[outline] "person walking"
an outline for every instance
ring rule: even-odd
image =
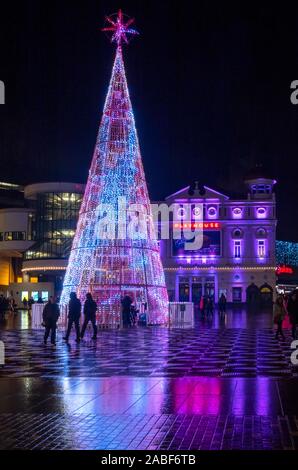
[[[130,313],[130,317],[131,325],[134,326],[137,324],[138,315],[139,311],[136,307],[136,306],[132,304],[131,306]]]
[[[212,316],[213,314],[213,298],[210,296],[208,296],[207,301],[206,307],[207,313],[207,317]]]
[[[2,293],[0,296],[0,319],[2,322],[5,318],[6,302],[4,297]]]
[[[131,309],[132,301],[131,297],[129,295],[125,295],[123,299],[121,300],[122,308],[122,317],[123,327],[127,327],[131,325],[130,320],[130,313]]]
[[[62,338],[67,342],[68,342],[70,334],[72,327],[73,323],[75,325],[76,335],[76,342],[80,342],[80,324],[79,324],[81,313],[81,303],[77,296],[75,292],[71,292],[70,295],[70,299],[68,309],[68,323],[67,332],[65,336]]]
[[[282,328],[283,321],[287,313],[284,304],[284,300],[282,295],[279,295],[276,300],[273,310],[273,316],[274,322],[277,326],[277,329],[275,337],[277,339],[280,334],[283,339],[285,339],[285,337]]]
[[[93,299],[91,293],[87,293],[86,296],[86,300],[84,304],[84,320],[81,332],[81,339],[83,339],[87,325],[88,325],[89,321],[91,321],[93,329],[93,334],[92,339],[96,341],[97,335],[96,314],[97,307],[96,303]]]
[[[297,331],[296,331],[298,323],[298,295],[297,291],[294,291],[290,297],[289,297],[287,305],[287,309],[292,329],[292,335],[293,339],[297,339]]]
[[[220,316],[224,315],[226,311],[226,296],[222,293],[219,299],[218,304],[219,312]]]
[[[56,334],[57,322],[60,315],[59,305],[55,302],[55,299],[51,298],[47,303],[44,308],[43,311],[43,323],[45,327],[44,342],[45,346],[47,344],[47,340],[51,332],[51,344],[54,345],[56,344]]]

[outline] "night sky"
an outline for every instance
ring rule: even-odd
[[[86,182],[112,66],[115,48],[101,31],[105,15],[116,12],[120,6],[125,13],[136,18],[135,26],[141,34],[123,49],[127,75],[151,199],[161,199],[197,179],[203,184],[227,191],[243,191],[242,175],[256,163],[262,162],[279,182],[276,188],[278,207],[278,238],[298,241],[298,187],[297,183],[298,131],[298,106],[290,103],[290,83],[298,78],[298,8],[286,2],[274,6],[273,2],[238,2],[238,7],[229,7],[224,1],[182,1],[177,5],[172,1],[113,1],[87,0],[80,2],[65,0],[26,0],[1,6],[0,31],[0,79],[6,84],[6,104],[0,107],[0,138],[1,180],[23,184],[52,180]]]

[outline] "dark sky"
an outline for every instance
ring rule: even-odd
[[[135,115],[151,199],[162,198],[197,179],[203,184],[233,190],[239,189],[243,173],[256,162],[262,162],[279,181],[276,189],[278,201],[278,237],[298,241],[298,164],[298,107],[290,103],[290,83],[298,77],[298,5],[284,2],[274,6],[273,2],[238,2],[238,8],[221,1],[182,1],[177,6],[175,1],[115,1],[86,0],[82,2],[67,0],[23,0],[1,5],[0,32],[0,78],[6,84],[6,104],[0,107],[0,141],[1,179],[23,184],[40,181],[58,180],[82,182],[86,181],[113,61],[114,48],[100,31],[105,16],[122,8],[125,13],[136,18],[136,27],[141,34],[124,51],[128,82]]]

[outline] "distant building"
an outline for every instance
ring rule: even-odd
[[[197,250],[186,250],[187,241],[180,239],[173,239],[173,226],[170,239],[160,241],[161,253],[170,300],[175,301],[192,301],[198,307],[202,296],[211,296],[217,303],[219,296],[223,293],[226,297],[228,302],[236,304],[244,303],[266,305],[271,305],[275,291],[276,277],[275,241],[276,233],[276,210],[275,195],[273,191],[275,180],[256,168],[246,176],[245,181],[248,193],[240,198],[230,197],[204,185],[200,186],[197,182],[167,197],[166,201],[167,205],[188,203],[193,204],[199,203],[203,205],[203,246]],[[185,218],[185,214],[181,213],[180,222],[176,219],[175,223],[179,225],[195,223],[196,214],[191,214],[191,220]]]
[[[287,241],[276,241],[276,259],[278,268],[277,271],[277,288],[279,292],[283,292],[287,293],[290,292],[298,287],[298,243]]]
[[[20,306],[23,299],[33,297],[36,301],[40,296],[46,301],[50,295],[61,290],[64,272],[66,268],[72,240],[74,235],[79,211],[84,191],[84,185],[72,183],[52,182],[48,183],[38,183],[23,187],[6,183],[0,183],[0,291],[6,294],[14,296]]]

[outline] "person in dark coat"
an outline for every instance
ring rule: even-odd
[[[62,338],[64,339],[67,343],[69,338],[73,323],[75,325],[76,335],[76,342],[80,342],[80,325],[81,307],[81,303],[77,296],[75,292],[71,292],[70,295],[70,300],[68,308],[68,324],[66,336]]]
[[[87,293],[86,296],[86,300],[84,304],[84,321],[81,332],[81,338],[83,339],[87,325],[88,325],[89,321],[91,321],[93,329],[93,333],[92,340],[96,340],[97,336],[96,315],[97,306],[95,301],[93,299],[91,293]]]
[[[50,333],[51,331],[51,344],[54,345],[56,344],[56,334],[57,322],[60,315],[60,311],[58,305],[52,297],[47,303],[44,308],[43,311],[43,321],[45,328],[44,340],[44,344],[46,344]]]
[[[224,315],[226,311],[226,298],[224,294],[222,293],[219,299],[218,304],[219,311],[220,315]]]
[[[213,304],[213,300],[211,296],[208,296],[207,301],[206,307],[207,315],[207,316],[212,315],[213,315],[213,309],[214,305]]]
[[[3,320],[5,316],[5,299],[2,293],[0,296],[0,320]]]
[[[126,327],[131,325],[130,318],[131,306],[133,301],[129,295],[125,295],[123,299],[121,300],[122,308],[122,314],[123,326]]]
[[[273,307],[273,320],[277,327],[275,338],[278,339],[279,335],[281,335],[283,340],[285,337],[282,328],[283,322],[286,316],[287,312],[284,304],[284,300],[282,295],[278,295],[278,296],[275,303]]]
[[[289,316],[290,321],[292,328],[292,335],[293,339],[296,339],[297,333],[296,328],[297,330],[298,320],[298,296],[296,291],[294,291],[290,297],[289,297],[287,305],[287,309]]]

